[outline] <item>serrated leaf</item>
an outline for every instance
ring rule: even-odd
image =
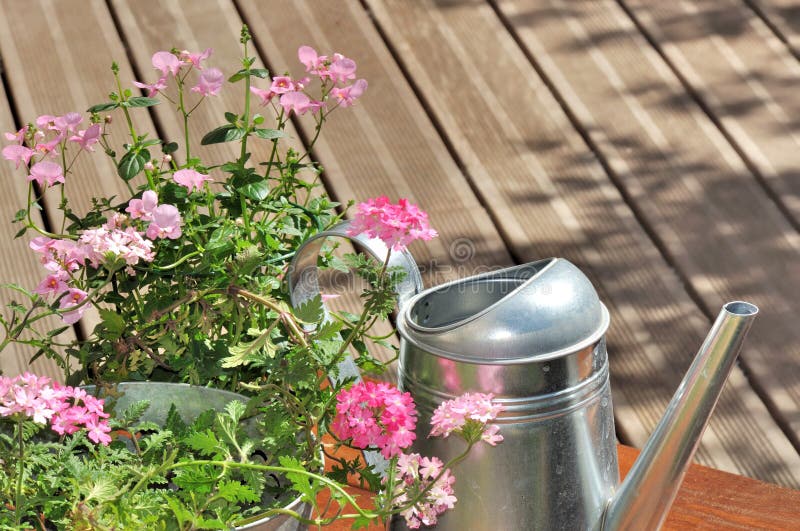
[[[221,360],[221,366],[224,368],[232,368],[249,364],[262,358],[259,354],[263,351],[266,356],[273,359],[276,353],[275,346],[269,341],[270,329],[266,329],[255,339],[251,341],[241,342],[239,344],[229,347],[230,356],[226,357]]]
[[[329,321],[328,322],[322,323],[317,329],[314,334],[314,340],[324,340],[336,338],[343,325],[340,321]]]
[[[209,471],[198,468],[185,468],[178,471],[172,481],[180,488],[203,494],[209,494],[217,480],[217,474]]]
[[[123,317],[115,312],[107,309],[99,309],[102,324],[109,333],[110,331],[110,339],[115,339],[121,337],[127,326]]]
[[[201,145],[207,145],[228,142],[238,140],[245,136],[246,130],[241,128],[239,128],[232,124],[226,124],[211,131],[204,136],[201,141]]]
[[[315,500],[317,491],[320,490],[319,487],[315,488],[308,476],[298,472],[305,471],[296,458],[284,455],[279,457],[279,461],[281,466],[299,471],[297,472],[288,472],[284,474],[292,483],[293,490],[299,493],[307,501]]]
[[[161,100],[153,98],[139,96],[130,98],[122,104],[128,107],[148,107],[157,105],[161,103]]]
[[[214,455],[218,453],[220,443],[218,439],[211,429],[206,429],[205,431],[193,433],[184,439],[184,442],[191,448],[204,455]]]
[[[133,403],[124,410],[120,418],[124,424],[129,425],[139,421],[139,420],[149,407],[151,403],[147,400],[141,400]]]
[[[284,137],[285,133],[283,131],[272,129],[268,129],[258,128],[253,130],[253,133],[260,138],[270,140]]]
[[[223,481],[218,486],[218,495],[226,500],[230,502],[247,503],[255,503],[260,501],[260,497],[249,487],[240,483],[239,481]]]
[[[319,293],[314,297],[307,300],[303,303],[296,306],[293,310],[294,315],[299,319],[307,323],[317,323],[323,319],[324,311],[321,295]]]
[[[91,106],[86,112],[93,113],[97,113],[105,111],[114,109],[120,106],[119,104],[114,102],[107,103],[103,103]]]
[[[113,478],[105,476],[99,476],[95,481],[82,484],[81,489],[85,494],[85,501],[96,500],[99,502],[103,502],[111,500],[115,498],[119,491],[119,487],[113,479]]]

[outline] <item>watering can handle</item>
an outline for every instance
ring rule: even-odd
[[[356,247],[365,250],[379,262],[384,263],[389,249],[380,239],[370,238],[363,234],[352,236],[347,233],[351,221],[344,221],[331,228],[317,234],[303,243],[297,250],[289,266],[286,277],[291,305],[295,307],[320,294],[317,260],[324,243],[329,237],[340,238],[351,241]],[[411,254],[406,250],[391,252],[387,267],[400,267],[406,274],[404,279],[396,288],[398,307],[402,307],[408,300],[423,289],[421,274]],[[348,355],[338,366],[338,379],[351,378],[361,381],[360,371],[352,358]],[[364,457],[368,464],[372,465],[375,471],[381,473],[385,472],[388,462],[377,451],[364,451]],[[329,313],[323,302],[325,320],[329,319]]]
[[[304,242],[297,250],[295,255],[290,263],[286,277],[292,306],[295,307],[320,294],[318,277],[317,260],[325,240],[332,237],[348,240],[371,255],[380,263],[384,262],[388,253],[388,248],[381,239],[367,237],[364,233],[353,236],[349,235],[348,231],[351,221],[344,221],[329,229],[321,232]],[[388,268],[399,267],[406,273],[405,278],[396,288],[398,307],[402,307],[405,302],[423,289],[422,277],[412,255],[405,249],[401,251],[393,251],[389,257]]]

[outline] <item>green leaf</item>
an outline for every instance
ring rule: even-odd
[[[246,129],[239,128],[232,124],[226,124],[211,131],[204,136],[201,141],[201,145],[207,145],[228,142],[238,140],[244,137],[246,133]]]
[[[226,119],[229,123],[234,124],[238,121],[238,117],[235,113],[229,112],[225,112],[224,115]]]
[[[237,188],[240,193],[246,197],[254,201],[262,201],[269,195],[269,185],[266,179],[260,179],[260,180],[246,184]]]
[[[93,482],[86,483],[81,486],[81,490],[86,493],[84,501],[96,500],[100,502],[110,501],[118,495],[119,491],[119,487],[113,479],[113,478],[106,476],[100,476]]]
[[[261,69],[258,68],[254,69],[250,69],[250,75],[256,77],[263,79],[266,79],[269,75],[269,71],[266,69]]]
[[[106,330],[112,334],[108,337],[111,339],[115,339],[121,337],[127,326],[123,317],[112,310],[104,309],[100,309],[99,311],[102,323]]]
[[[279,130],[271,129],[256,128],[252,131],[255,135],[263,139],[274,139],[281,138],[285,136],[284,132]]]
[[[307,323],[318,323],[324,317],[324,310],[321,295],[317,294],[316,296],[293,308],[293,312],[297,318]]]
[[[187,445],[196,451],[204,455],[214,455],[218,453],[220,445],[219,441],[214,433],[210,428],[201,432],[195,432],[183,440]]]
[[[260,501],[260,497],[249,487],[240,483],[239,481],[223,481],[218,486],[218,495],[226,500],[230,502],[249,503],[255,503]]]
[[[148,160],[148,157],[143,154],[147,151],[142,152],[128,151],[122,158],[119,163],[117,170],[120,177],[127,181],[131,180],[143,170],[144,166]]]
[[[314,484],[307,475],[299,472],[305,470],[297,459],[289,456],[284,455],[278,457],[281,466],[299,471],[297,472],[286,472],[286,477],[292,482],[292,486],[294,490],[301,494],[305,501],[313,502],[316,498],[316,494],[320,490],[320,486]]]
[[[254,340],[245,342],[241,342],[236,345],[229,347],[230,356],[226,357],[221,360],[221,366],[224,368],[232,368],[249,364],[260,359],[262,350],[267,357],[274,358],[276,352],[275,347],[269,340],[271,329],[266,329]]]
[[[153,98],[138,96],[140,97],[132,97],[122,104],[127,107],[148,107],[157,105],[161,103],[161,100]]]
[[[237,231],[234,227],[228,225],[224,225],[214,230],[214,231],[211,235],[207,244],[206,245],[206,250],[216,253],[220,253],[228,249],[233,248],[233,241]]]
[[[114,102],[107,103],[103,103],[91,106],[86,112],[93,113],[97,113],[105,111],[114,109],[120,106],[119,104]]]
[[[314,334],[314,340],[324,340],[337,338],[339,332],[342,328],[343,324],[339,321],[329,321],[320,325],[317,329]]]
[[[179,149],[179,145],[175,142],[171,142],[164,144],[162,147],[162,152],[165,154],[170,154],[175,152]]]

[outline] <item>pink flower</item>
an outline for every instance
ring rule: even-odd
[[[287,92],[281,96],[279,101],[288,117],[292,111],[299,115],[305,114],[311,107],[311,100],[307,95],[301,92]]]
[[[372,238],[379,238],[389,247],[396,251],[405,249],[409,243],[417,239],[428,240],[437,236],[437,232],[429,227],[427,214],[405,199],[400,199],[397,204],[392,204],[386,196],[380,196],[358,205],[356,214],[348,231],[348,235],[353,236],[363,233]]]
[[[396,468],[396,475],[398,479],[393,493],[395,506],[399,507],[405,505],[409,501],[407,492],[421,492],[429,487],[426,494],[415,504],[400,513],[405,519],[407,527],[415,530],[423,525],[430,526],[436,525],[439,516],[449,509],[453,508],[458,499],[454,495],[453,486],[455,479],[450,470],[444,468],[443,463],[437,457],[425,458],[416,453],[399,456]]]
[[[82,149],[89,151],[94,151],[92,146],[99,141],[101,130],[100,124],[94,124],[82,131],[76,131],[75,135],[71,136],[68,140],[79,144]]]
[[[286,76],[278,76],[273,78],[270,88],[271,91],[276,94],[283,94],[289,92],[295,91],[295,85],[290,77]]]
[[[209,68],[202,71],[199,77],[197,85],[191,88],[191,91],[196,92],[204,96],[215,96],[219,93],[224,81],[224,75],[218,68]]]
[[[209,57],[213,52],[213,48],[208,48],[202,52],[198,53],[194,53],[184,50],[180,53],[179,57],[183,62],[187,63],[192,64],[195,68],[202,69],[201,62]]]
[[[355,79],[356,63],[351,59],[336,54],[338,57],[331,64],[328,70],[332,80],[337,83],[352,79]]]
[[[353,105],[354,101],[362,95],[368,86],[367,81],[363,79],[360,79],[351,85],[344,87],[336,87],[330,90],[330,96],[342,107],[347,107]]]
[[[174,181],[178,184],[185,187],[190,193],[195,189],[201,190],[204,182],[212,180],[208,176],[200,173],[192,169],[183,169],[175,172],[173,176]]]
[[[18,169],[21,164],[28,164],[35,151],[22,145],[14,144],[3,148],[2,154],[4,158],[15,163],[15,168]]]
[[[32,291],[43,296],[57,295],[66,291],[69,287],[66,281],[69,279],[68,274],[62,270],[53,273],[49,275]]]
[[[78,113],[72,112],[56,118],[53,121],[53,128],[59,132],[65,134],[71,132],[75,132],[80,124],[83,120],[83,117]]]
[[[60,298],[59,308],[63,310],[73,308],[75,309],[62,314],[62,320],[67,324],[73,324],[79,320],[80,320],[88,305],[89,304],[82,304],[88,296],[86,292],[77,288],[71,288]]]
[[[63,170],[60,164],[48,161],[40,161],[32,166],[30,170],[29,180],[38,182],[39,186],[52,186],[56,183],[65,183]]]
[[[151,84],[143,83],[136,81],[132,81],[133,85],[139,88],[147,90],[147,97],[151,97],[155,96],[159,92],[164,90],[167,86],[166,80],[168,75],[164,74],[155,82]]]
[[[324,79],[328,77],[327,56],[318,56],[318,55],[315,49],[308,46],[301,46],[298,50],[298,58],[302,64],[306,65],[306,71],[317,75]]]
[[[472,443],[482,440],[493,446],[503,440],[496,425],[487,426],[487,423],[494,421],[499,413],[504,410],[503,404],[493,403],[493,394],[473,393],[467,393],[459,397],[444,402],[437,407],[431,419],[432,428],[429,435],[446,437],[453,433],[460,435]]]
[[[108,434],[110,433],[111,429],[107,422],[99,421],[92,419],[86,423],[87,435],[89,439],[98,444],[108,445],[112,439]]]
[[[42,129],[55,129],[54,125],[56,117],[52,115],[40,115],[35,121],[37,128]]]
[[[146,190],[142,195],[142,199],[131,199],[125,211],[129,213],[132,219],[141,219],[144,221],[151,221],[153,213],[158,204],[157,194],[151,190]]]
[[[342,440],[350,439],[354,447],[360,448],[377,447],[387,459],[400,454],[403,449],[411,445],[415,438],[414,429],[416,425],[416,409],[409,393],[402,393],[396,388],[385,383],[361,382],[348,389],[339,390],[337,397],[336,415],[332,424],[332,431]]]
[[[161,72],[162,76],[166,76],[169,72],[174,76],[176,76],[183,64],[181,60],[172,53],[165,51],[160,51],[153,54],[152,59],[151,59],[153,67]]]
[[[125,230],[118,228],[109,228],[105,227],[85,230],[79,240],[88,247],[87,257],[96,269],[101,264],[121,258],[130,266],[137,265],[140,260],[150,262],[154,259],[153,246],[152,242],[143,238],[141,234],[131,227]]]
[[[4,133],[5,138],[10,141],[13,141],[20,145],[24,143],[25,137],[28,131],[28,126],[26,125],[21,129],[14,133],[8,132]]]
[[[160,238],[178,239],[181,235],[181,219],[178,209],[172,205],[165,204],[157,207],[153,213],[153,219],[146,231],[146,236],[152,240]]]
[[[270,90],[262,89],[252,86],[250,88],[251,93],[257,96],[261,101],[261,105],[266,105],[276,94]]]

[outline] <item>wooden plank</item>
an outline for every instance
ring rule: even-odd
[[[697,349],[709,325],[642,228],[549,91],[488,5],[473,4],[438,6],[433,2],[375,1],[368,2],[374,16],[413,78],[485,201],[491,206],[501,230],[508,235],[515,254],[525,261],[552,255],[568,257],[590,275],[613,317],[609,339],[614,399],[618,426],[626,439],[640,446],[655,425]],[[793,484],[799,479],[798,457],[738,370],[733,376],[701,448],[700,460],[718,467]]]
[[[787,46],[796,58],[800,59],[800,4],[795,0],[744,0],[745,3],[761,16],[775,33]]]
[[[566,3],[557,0],[539,4],[505,0],[498,5],[503,17],[551,82],[588,139],[611,170],[615,180],[702,305],[706,315],[714,315],[725,300],[750,299],[763,309],[741,358],[757,387],[761,389],[770,407],[780,412],[779,420],[789,426],[796,444],[800,421],[796,413],[800,400],[800,342],[794,322],[799,303],[794,294],[800,293],[800,240],[795,230],[767,196],[725,138],[685,91],[675,76],[638,31],[616,2]]]
[[[713,119],[748,163],[750,168],[762,179],[770,194],[796,227],[800,226],[800,123],[795,118],[800,111],[800,104],[792,88],[800,82],[800,64],[757,15],[738,0],[693,3],[685,2],[658,2],[650,0],[630,0],[623,3],[687,85],[693,90]]]
[[[4,183],[4,192],[0,200],[0,282],[16,284],[28,290],[35,288],[45,275],[35,255],[28,246],[28,237],[15,239],[15,235],[21,226],[10,224],[16,212],[27,204],[28,182],[25,178],[23,169],[16,170],[11,162],[0,159],[0,180]],[[40,359],[30,366],[28,361],[37,351],[23,345],[11,344],[0,354],[0,371],[7,376],[14,376],[28,370],[63,381],[63,372],[52,360]],[[13,132],[17,130],[12,118],[5,92],[0,85],[0,132]],[[25,302],[17,293],[4,287],[0,291],[0,304],[2,313],[6,318],[10,315],[5,306],[13,301]],[[49,319],[42,325],[50,328],[58,325],[58,319]],[[38,212],[34,212],[34,220],[41,224],[41,217]],[[63,335],[68,338],[75,335],[68,332]],[[4,138],[0,142],[4,147],[7,143]],[[3,333],[2,340],[6,339]]]

